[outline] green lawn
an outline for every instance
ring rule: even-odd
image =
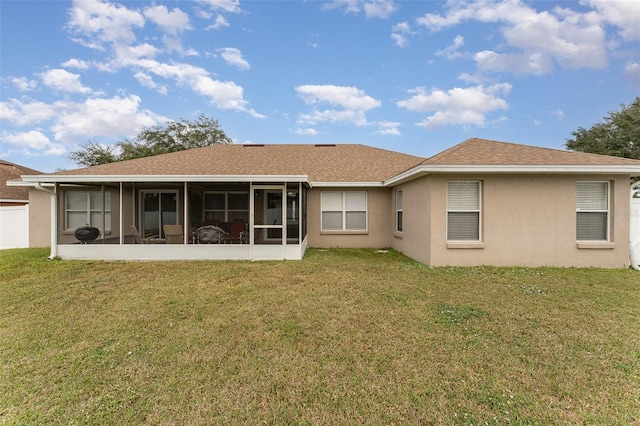
[[[374,250],[309,250],[303,261],[279,262],[133,262],[47,261],[47,250],[0,250],[0,424],[453,424],[638,424],[640,417],[640,274],[631,270],[532,268],[429,268],[394,252],[378,253]]]

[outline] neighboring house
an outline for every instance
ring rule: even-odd
[[[41,172],[0,159],[0,249],[15,248],[24,248],[29,247],[29,189],[25,187],[9,187],[6,182],[15,179],[19,179],[21,175],[37,175]]]
[[[51,233],[51,255],[69,259],[301,259],[307,247],[391,247],[423,263],[433,265],[523,265],[628,267],[630,251],[630,178],[640,176],[640,161],[476,139],[470,139],[428,159],[360,145],[220,145],[46,175],[22,176],[23,184],[40,185],[30,192],[50,195],[55,226]],[[243,232],[226,240],[227,244],[197,244],[196,230],[203,225],[215,225],[226,230],[241,222]],[[136,244],[135,229],[143,237],[154,234],[149,242],[164,242],[163,225],[178,223],[185,232],[177,240],[183,244]],[[74,230],[87,224],[100,229],[100,237],[91,244],[79,244],[74,237]]]

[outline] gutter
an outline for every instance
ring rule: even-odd
[[[50,260],[52,260],[58,256],[57,247],[57,219],[56,212],[57,208],[56,203],[56,198],[55,185],[53,190],[43,187],[41,182],[34,182],[33,187],[38,190],[46,193],[51,196],[51,216],[50,220],[51,232],[50,254],[48,258]]]

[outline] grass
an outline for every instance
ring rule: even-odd
[[[536,268],[429,268],[392,251],[384,254],[369,250],[309,250],[304,260],[296,262],[139,262],[47,261],[48,252],[36,249],[0,251],[0,424],[446,424],[640,424],[640,274],[630,270]]]

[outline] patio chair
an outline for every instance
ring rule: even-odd
[[[149,235],[141,236],[137,229],[135,225],[130,225],[131,230],[134,237],[135,244],[143,244],[158,243],[159,241],[159,235],[155,235],[151,234]]]
[[[164,234],[167,244],[184,244],[184,234],[181,225],[176,225],[165,224],[163,227]]]
[[[219,244],[225,242],[228,233],[219,227],[211,225],[199,227],[195,234],[196,242],[199,244]]]
[[[243,235],[242,235],[246,230],[246,223],[238,221],[236,222],[232,222],[230,226],[230,230],[229,234],[227,238],[227,242],[236,243],[242,243],[242,239]]]

